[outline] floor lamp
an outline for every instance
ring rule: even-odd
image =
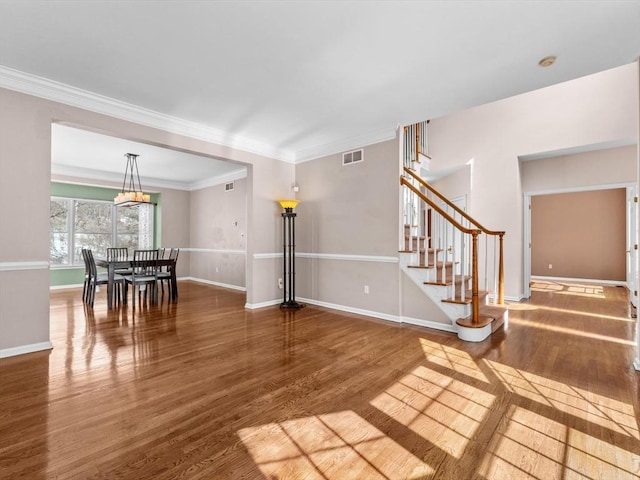
[[[284,211],[281,215],[283,220],[283,262],[284,290],[284,296],[283,301],[280,305],[280,309],[299,309],[305,306],[295,301],[295,223],[296,213],[292,210],[300,203],[296,200],[278,200]]]

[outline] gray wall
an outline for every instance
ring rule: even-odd
[[[638,71],[636,63],[621,67],[448,115],[431,121],[429,127],[431,166],[435,171],[466,165],[471,165],[471,183],[469,203],[469,213],[488,228],[507,232],[505,236],[505,294],[507,298],[522,298],[524,294],[523,187],[521,182],[519,158],[544,153],[555,152],[592,145],[630,143],[637,143],[638,101]]]
[[[298,196],[302,203],[297,207],[296,240],[296,251],[310,255],[297,260],[297,292],[300,296],[335,305],[397,316],[399,307],[399,271],[397,263],[388,263],[398,257],[398,205],[399,187],[398,142],[393,140],[364,147],[364,162],[342,166],[342,156],[338,154],[296,165],[296,179],[300,189]],[[369,285],[369,294],[364,293],[364,285]]]
[[[192,278],[230,287],[245,288],[247,221],[247,178],[235,180],[233,190],[226,192],[224,183],[191,192],[189,213],[190,219],[190,274]]]
[[[0,177],[0,305],[0,357],[49,348],[49,206],[51,171],[51,123],[59,122],[119,137],[233,161],[246,165],[248,169],[247,231],[260,233],[247,236],[247,305],[254,306],[269,304],[279,297],[277,283],[279,263],[272,253],[280,250],[278,219],[280,210],[274,199],[288,195],[294,180],[294,166],[288,163],[155,128],[147,127],[109,116],[5,89],[0,89],[0,169],[4,172]],[[176,223],[165,218],[162,225],[162,242],[170,246],[182,243],[189,231],[188,216],[182,214],[190,201],[181,194],[177,194],[172,204],[167,196],[163,216],[178,217]],[[271,254],[261,258],[263,251]]]

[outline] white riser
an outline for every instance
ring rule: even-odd
[[[456,320],[462,318],[469,316],[471,313],[471,306],[441,302],[448,297],[450,287],[435,285],[425,285],[424,281],[435,281],[435,269],[409,268],[409,265],[417,264],[417,254],[409,253],[402,253],[400,256],[400,265],[402,269],[406,274],[428,297],[437,306],[447,315],[453,326],[457,329]]]

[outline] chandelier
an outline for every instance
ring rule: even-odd
[[[118,206],[127,207],[135,206],[141,204],[151,204],[150,195],[143,193],[138,170],[137,159],[139,155],[131,153],[128,153],[124,155],[127,159],[127,163],[124,176],[122,190],[114,199],[114,205]]]

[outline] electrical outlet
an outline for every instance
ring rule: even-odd
[[[278,280],[278,287],[279,289],[283,289],[283,280],[284,279],[280,278]]]
[[[219,267],[216,267],[215,270],[216,273],[220,272],[219,271]]]
[[[364,285],[364,294],[369,294],[369,287],[368,285]]]
[[[553,267],[552,264],[549,264],[548,267],[550,269],[554,268]]]

